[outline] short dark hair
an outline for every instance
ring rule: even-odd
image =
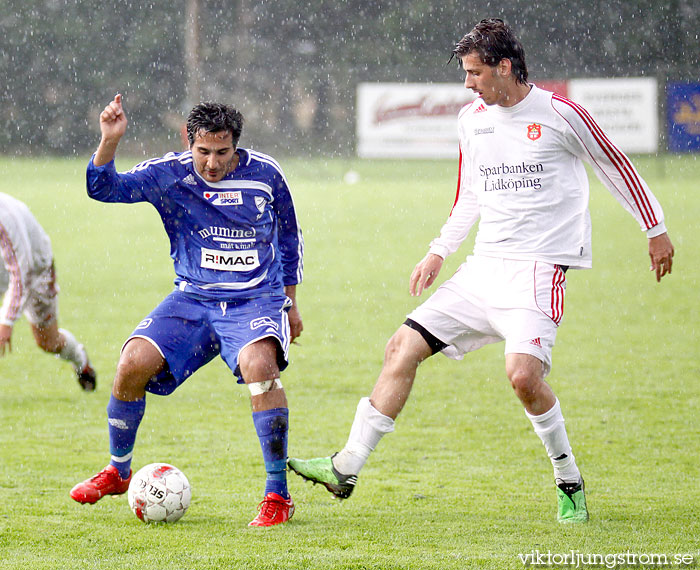
[[[243,115],[233,107],[223,104],[211,102],[202,102],[195,106],[190,112],[187,119],[186,127],[189,144],[192,145],[199,132],[210,133],[225,131],[229,131],[232,136],[234,146],[237,146],[239,140],[242,132],[243,124]]]
[[[502,59],[510,59],[512,66],[512,72],[515,76],[517,82],[526,84],[528,76],[523,46],[515,36],[510,26],[500,19],[496,18],[482,19],[475,27],[456,44],[452,52],[458,59],[472,52],[476,52],[483,63],[495,68]]]

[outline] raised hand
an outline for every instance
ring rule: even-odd
[[[122,94],[117,94],[114,99],[105,108],[100,115],[100,127],[102,139],[93,159],[94,166],[101,166],[110,162],[115,157],[118,144],[125,132],[128,122],[122,106]]]
[[[107,105],[100,115],[100,127],[103,139],[115,139],[119,140],[125,133],[128,122],[122,106],[122,94],[117,94],[112,102]]]

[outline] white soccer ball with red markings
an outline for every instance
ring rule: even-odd
[[[170,464],[162,463],[153,463],[142,468],[133,475],[128,491],[128,502],[130,507],[139,519],[145,522],[175,522],[183,516],[189,506],[191,498],[191,488],[187,477],[178,469]]]

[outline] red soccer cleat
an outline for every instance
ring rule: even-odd
[[[109,465],[91,478],[80,483],[74,486],[70,493],[71,498],[80,503],[86,503],[93,504],[106,495],[116,495],[125,493],[128,489],[132,474],[131,470],[127,479],[122,479],[119,475],[118,471],[113,465]]]
[[[259,512],[253,521],[250,522],[248,526],[266,527],[284,523],[288,521],[293,515],[295,508],[291,498],[285,499],[276,493],[270,491],[259,505]]]

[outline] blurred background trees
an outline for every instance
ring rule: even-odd
[[[641,1],[555,0],[468,3],[421,0],[347,0],[149,0],[0,0],[0,152],[7,154],[89,154],[98,141],[97,113],[118,92],[123,93],[130,124],[125,144],[130,152],[149,156],[181,148],[180,129],[187,111],[199,100],[218,100],[233,104],[242,111],[247,120],[241,144],[279,155],[331,154],[348,156],[354,152],[354,105],[356,84],[362,81],[422,82],[461,82],[464,76],[455,63],[447,67],[452,45],[481,18],[498,15],[511,24],[523,42],[532,80],[584,77],[656,76],[662,89],[666,79],[698,80],[700,8],[696,0]]]

